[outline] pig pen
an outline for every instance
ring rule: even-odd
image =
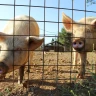
[[[70,52],[46,52],[45,54],[41,51],[35,51],[35,56],[33,58],[33,65],[30,66],[30,71],[28,74],[28,68],[26,65],[25,71],[25,81],[23,85],[22,84],[20,85],[17,84],[18,79],[17,74],[18,74],[18,70],[15,70],[13,76],[13,72],[9,73],[6,75],[6,79],[1,82],[0,83],[0,96],[46,96],[63,96],[62,89],[63,90],[65,89],[60,87],[64,86],[66,88],[67,84],[69,86],[74,86],[74,83],[78,83],[82,82],[78,79],[76,79],[77,72],[72,72],[71,70],[71,66],[72,62],[71,57],[72,53]],[[92,75],[91,72],[94,73],[95,73],[95,65],[94,65],[96,61],[95,57],[96,55],[94,52],[89,52],[88,55],[88,59],[89,63],[90,64],[86,65],[86,76],[88,76],[88,78],[86,77],[87,79]],[[67,95],[68,93],[65,92],[64,94],[65,94],[64,96],[68,96]],[[88,80],[91,82],[90,80],[94,80],[92,78]],[[79,69],[79,65],[78,63],[78,67]],[[27,82],[26,80],[27,78],[28,80]],[[69,96],[71,96],[72,95],[68,95]],[[95,84],[94,86],[96,87]]]
[[[73,71],[72,69],[73,55],[72,56],[73,52],[68,52],[67,53],[65,49],[64,52],[54,52],[52,49],[50,52],[46,52],[38,50],[36,50],[34,55],[33,58],[33,64],[29,66],[26,65],[24,73],[24,79],[23,84],[18,84],[18,69],[13,72],[7,73],[7,74],[4,80],[0,80],[0,96],[96,96],[96,75],[95,77],[96,71],[96,53],[94,52],[88,52],[88,54],[87,58],[88,62],[86,65],[86,70],[85,79],[77,79],[76,77],[78,73],[77,71]],[[62,18],[62,12],[68,13],[68,15],[71,14],[72,19],[77,19],[81,13],[83,13],[82,17],[86,17],[89,13],[94,13],[90,16],[96,15],[95,8],[92,8],[92,10],[87,9],[87,5],[86,1],[88,1],[88,0],[77,0],[77,3],[74,5],[75,0],[1,0],[0,3],[0,9],[1,11],[0,24],[0,29],[4,28],[2,26],[3,22],[5,25],[7,20],[8,21],[12,18],[18,15],[26,14],[35,18],[40,28],[40,37],[44,37],[45,38],[44,45],[47,40],[50,40],[50,43],[52,38],[56,39],[60,37],[58,35],[60,31],[61,33],[61,28],[63,27]],[[84,2],[83,3],[82,5],[78,4],[78,7],[80,6],[80,8],[76,8],[76,4],[80,1]],[[77,69],[79,69],[79,58],[78,61],[77,59],[78,63]],[[54,2],[58,2],[56,4],[56,6]],[[90,0],[89,1],[93,1],[94,0]],[[29,22],[30,24],[30,20],[29,18]],[[30,71],[28,70],[30,67]],[[1,15],[3,14],[4,16]],[[41,17],[43,18],[38,18]]]

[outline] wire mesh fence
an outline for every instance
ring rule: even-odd
[[[88,94],[95,96],[96,90],[91,90],[87,88],[88,87],[95,89],[96,81],[95,75],[96,71],[95,48],[95,24],[96,14],[95,7],[95,2],[91,1],[89,3],[85,0],[77,1],[79,0],[25,0],[27,1],[21,0],[4,0],[0,2],[0,13],[1,11],[0,20],[0,26],[1,31],[0,36],[0,76],[2,77],[0,81],[0,96],[37,96],[79,96],[79,91],[82,93],[80,96],[92,96]],[[78,73],[80,78],[82,74],[86,76],[83,80],[89,80],[88,85],[90,81],[91,82],[90,86],[85,87],[85,85],[79,85],[81,79],[76,78]],[[81,46],[79,51],[79,49],[73,50],[73,48],[77,43]],[[67,13],[63,19],[66,21],[62,21],[62,12]],[[68,33],[66,31],[71,25],[72,32]],[[85,90],[88,89],[88,92],[83,93],[82,89]],[[73,54],[77,50],[78,54],[75,54],[75,60]],[[43,39],[38,39],[38,37],[45,38],[43,43]],[[80,19],[82,18],[86,18],[88,17],[91,19]],[[82,43],[83,42],[84,46],[82,48]],[[86,52],[88,53],[86,58]],[[81,71],[85,71],[85,74]],[[83,37],[84,41],[81,40]],[[89,5],[92,3],[94,5]],[[17,83],[22,83],[21,85]],[[79,31],[79,33],[75,32]],[[75,68],[73,71],[73,67]],[[92,85],[94,82],[94,86]],[[77,21],[79,22],[73,22]],[[93,23],[88,23],[91,22]]]

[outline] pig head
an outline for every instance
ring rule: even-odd
[[[27,62],[32,59],[33,51],[36,49],[43,43],[44,39],[42,38],[36,37],[39,36],[39,32],[38,27],[39,29],[38,25],[34,19],[30,17],[30,19],[31,20],[34,20],[34,22],[29,21],[31,22],[30,23],[30,25],[28,20],[29,18],[28,16],[20,16],[15,19],[19,21],[15,21],[15,24],[14,22],[14,21],[9,21],[9,22],[6,26],[3,32],[0,32],[0,78],[4,78],[6,74],[7,73],[12,71],[16,69],[19,69],[19,72],[20,78],[18,77],[21,81],[19,82],[18,80],[18,83],[22,83],[22,80],[20,79],[23,79],[24,71],[24,67]],[[14,23],[15,25],[13,26]]]
[[[96,49],[96,38],[95,40],[96,36],[96,18],[94,17],[89,17],[83,18],[77,22],[71,19],[70,17],[63,13],[62,16],[62,20],[64,27],[65,28],[67,32],[71,32],[72,34],[72,46],[76,52],[78,52],[80,55],[81,64],[80,65],[80,69],[77,77],[80,78],[84,78],[85,72],[85,65],[87,56],[87,52],[89,52],[93,51],[93,46],[94,44],[94,49]]]
[[[9,35],[7,33],[5,37],[5,33],[4,35],[0,37],[1,38],[3,39],[0,41],[0,49],[1,47],[0,56],[0,77],[1,77],[5,74],[19,68],[24,65],[28,62],[28,51],[33,51],[41,45],[43,41],[44,40],[37,37],[31,36],[26,37],[14,36],[15,37],[11,36],[7,36]],[[0,34],[1,36],[1,31]],[[13,68],[14,65],[14,70]]]

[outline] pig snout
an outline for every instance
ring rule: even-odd
[[[7,73],[9,68],[8,67],[5,63],[1,62],[0,63],[0,79],[5,78],[5,74]]]
[[[73,48],[77,51],[79,51],[77,52],[83,51],[84,47],[84,42],[81,40],[77,41],[79,40],[74,40],[72,43]]]

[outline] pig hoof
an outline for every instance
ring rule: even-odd
[[[26,88],[28,88],[28,80],[24,80],[26,81],[23,81],[23,89]]]
[[[21,84],[20,80],[19,82],[18,80],[18,84]]]
[[[18,80],[18,83],[19,85],[22,84],[22,80]]]
[[[84,79],[84,75],[79,74],[78,73],[77,78],[82,79]]]

